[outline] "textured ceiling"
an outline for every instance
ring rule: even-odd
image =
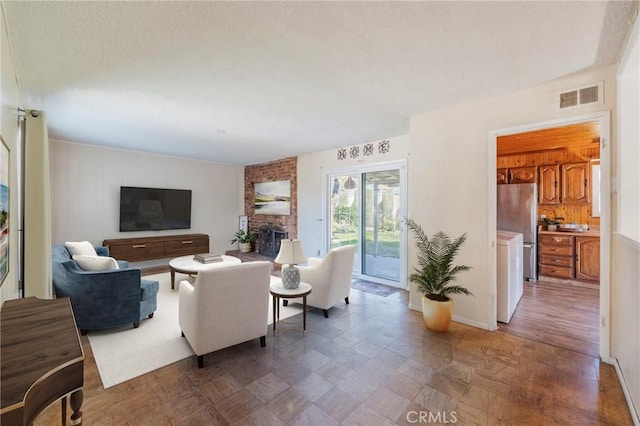
[[[63,140],[239,164],[249,164],[408,134],[409,117],[448,105],[528,87],[566,75],[616,62],[625,36],[637,11],[638,1],[554,2],[93,2],[28,2],[2,2],[19,82],[26,108],[46,110],[50,137]]]

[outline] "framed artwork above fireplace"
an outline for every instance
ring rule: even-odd
[[[267,215],[290,215],[291,193],[291,180],[278,181],[255,183],[254,210],[254,214]]]

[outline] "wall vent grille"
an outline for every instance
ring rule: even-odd
[[[593,84],[580,87],[563,92],[558,95],[556,103],[557,110],[563,110],[569,108],[574,108],[582,106],[591,105],[603,104],[603,90],[604,82],[601,81]]]

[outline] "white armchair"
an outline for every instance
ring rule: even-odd
[[[322,309],[325,317],[328,318],[328,309],[335,305],[342,299],[348,304],[351,286],[353,266],[355,254],[355,246],[349,245],[333,249],[322,259],[312,257],[308,258],[308,266],[296,266],[300,271],[300,280],[307,283],[311,284],[312,290],[307,299],[307,305]]]
[[[197,356],[199,369],[203,367],[205,354],[259,337],[261,346],[265,347],[268,318],[271,262],[249,262],[227,267],[210,269],[200,272],[193,283],[185,280],[180,282],[179,291],[179,322],[182,332]]]

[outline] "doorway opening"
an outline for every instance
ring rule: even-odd
[[[608,323],[608,309],[602,309],[609,303],[608,260],[599,253],[606,253],[609,246],[609,207],[600,204],[601,197],[608,192],[609,148],[609,117],[607,112],[584,117],[492,133],[495,141],[496,185],[533,183],[537,184],[537,264],[538,280],[524,281],[524,294],[510,321],[499,326],[502,331],[582,353],[594,357],[608,357],[608,331],[600,322]],[[550,225],[555,221],[560,223],[555,230]]]
[[[356,260],[354,264],[354,275],[359,279],[406,289],[406,232],[402,222],[406,214],[406,162],[384,163],[330,171],[325,174],[327,215],[326,244],[327,250],[337,247],[351,244],[356,246]]]

